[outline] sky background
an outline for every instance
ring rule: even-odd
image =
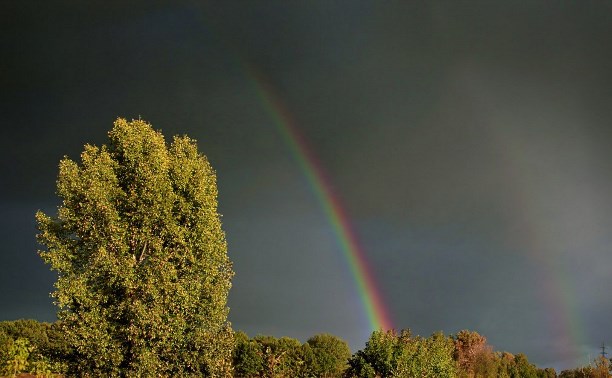
[[[189,134],[217,170],[221,213],[236,274],[229,302],[232,326],[248,333],[295,337],[302,340],[326,331],[346,339],[354,351],[362,348],[371,331],[356,286],[331,225],[297,161],[258,93],[248,66],[257,71],[279,99],[326,174],[353,227],[395,327],[426,336],[440,329],[449,335],[468,328],[486,336],[495,349],[525,354],[540,367],[570,368],[594,358],[602,341],[612,345],[610,324],[612,275],[612,2],[368,2],[352,1],[276,2],[137,2],[1,2],[0,48],[0,202],[0,320],[27,318],[54,321],[55,309],[49,296],[55,277],[36,255],[34,212],[56,212],[55,180],[59,161],[65,154],[77,160],[85,143],[103,144],[115,118],[143,118],[166,135]]]

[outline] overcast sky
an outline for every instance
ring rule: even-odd
[[[524,353],[538,366],[571,367],[594,358],[602,341],[611,344],[612,284],[612,2],[415,2],[251,2],[184,3],[132,2],[128,5],[10,1],[1,3],[0,62],[0,212],[0,321],[27,317],[52,322],[56,314],[49,295],[55,277],[36,255],[34,212],[38,209],[53,213],[58,202],[54,189],[58,163],[64,154],[77,159],[85,143],[102,144],[116,117],[143,118],[169,137],[179,133],[194,137],[217,171],[220,207],[236,274],[229,304],[232,326],[248,333],[295,337],[303,341],[317,333],[328,332],[346,339],[354,351],[363,347],[370,331],[355,285],[333,229],[299,165],[255,89],[246,65],[257,70],[283,103],[327,175],[359,239],[395,326],[426,336],[440,329],[449,335],[468,328],[485,335],[496,350]]]

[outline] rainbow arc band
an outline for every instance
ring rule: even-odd
[[[360,299],[365,311],[371,330],[388,330],[393,328],[389,315],[381,295],[376,286],[373,274],[368,267],[368,263],[363,250],[360,246],[358,239],[342,206],[339,197],[335,194],[322,166],[309,148],[307,143],[296,125],[287,108],[261,74],[250,66],[244,65],[245,71],[259,98],[291,152],[307,180],[331,225],[355,283]]]

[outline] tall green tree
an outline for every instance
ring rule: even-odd
[[[233,334],[228,320],[227,298],[233,273],[217,208],[216,176],[205,156],[198,152],[195,141],[185,136],[176,138],[168,145],[162,134],[143,121],[118,119],[109,133],[109,144],[99,147],[86,144],[79,163],[65,157],[60,163],[57,192],[62,201],[55,218],[38,211],[36,216],[40,232],[37,240],[47,248],[39,254],[59,275],[54,293],[63,330],[76,355],[70,362],[71,375],[119,377],[170,376],[176,377],[195,376],[230,376]]]

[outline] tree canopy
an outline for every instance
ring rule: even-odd
[[[102,376],[225,376],[230,374],[233,334],[228,320],[227,298],[233,273],[217,208],[216,176],[206,157],[198,152],[195,141],[186,136],[176,137],[168,145],[161,133],[142,120],[118,119],[109,133],[108,144],[100,147],[86,144],[79,163],[66,157],[60,161],[57,192],[62,202],[54,218],[39,211],[36,215],[39,230],[38,241],[46,247],[39,255],[59,274],[54,294],[63,331],[76,356],[70,364],[71,374]]]
[[[372,333],[364,348],[353,355],[349,361],[349,368],[345,374],[347,378],[402,377],[435,377],[440,378],[445,377],[452,378],[456,376],[456,364],[453,358],[453,340],[439,332],[433,334],[427,338],[412,335],[409,330],[402,330],[399,334],[393,330],[385,331],[380,330]]]

